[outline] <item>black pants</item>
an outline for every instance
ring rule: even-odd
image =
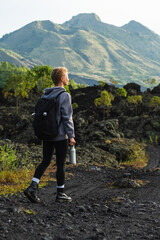
[[[57,181],[57,185],[60,186],[64,185],[65,177],[65,162],[67,153],[68,145],[68,141],[66,138],[65,140],[59,141],[43,141],[43,160],[40,164],[36,169],[35,172],[34,177],[40,179],[45,171],[49,165],[52,159],[54,148],[56,151],[56,158],[57,170],[56,175]]]

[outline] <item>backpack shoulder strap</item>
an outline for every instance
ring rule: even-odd
[[[61,91],[58,95],[57,93],[57,96],[55,97],[56,101],[58,97],[64,92],[66,92],[66,90]],[[59,122],[58,127],[58,129],[61,124],[62,120],[62,115],[60,118],[60,122]]]

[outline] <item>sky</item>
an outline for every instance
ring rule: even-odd
[[[160,35],[160,0],[0,0],[0,38],[4,35],[12,32],[34,21],[41,20],[49,20],[55,23],[61,24],[75,16],[81,13],[96,13],[100,17],[101,21],[110,24],[117,26],[122,26],[132,20],[134,20],[142,24],[147,27],[151,30]]]

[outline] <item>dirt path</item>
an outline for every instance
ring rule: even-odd
[[[139,171],[135,171],[131,169],[119,170],[93,166],[89,166],[85,167],[81,165],[73,168],[67,168],[67,172],[74,175],[73,179],[67,180],[66,185],[66,190],[67,194],[72,196],[73,202],[61,204],[55,203],[56,183],[51,182],[44,188],[40,190],[40,195],[42,202],[39,204],[32,204],[21,194],[7,198],[0,197],[0,239],[6,239],[17,240],[21,239],[36,240],[108,240],[115,240],[125,239],[129,240],[150,239],[160,239],[160,189],[159,185],[160,179],[160,170],[152,170],[159,166],[159,158],[158,154],[159,150],[154,148],[150,148],[150,161],[147,168]],[[111,187],[113,182],[122,180],[129,173],[130,179],[139,180],[145,184],[140,187],[134,188],[129,187],[125,188]],[[25,210],[29,210],[32,214],[26,213]]]

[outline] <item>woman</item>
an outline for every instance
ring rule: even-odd
[[[57,105],[57,122],[60,123],[59,129],[58,131],[58,135],[49,141],[43,141],[43,160],[37,168],[36,168],[34,176],[30,185],[24,192],[24,193],[28,198],[31,202],[40,202],[40,199],[36,196],[37,192],[38,186],[40,179],[45,171],[49,165],[51,161],[54,150],[56,150],[56,158],[57,170],[56,174],[57,184],[57,189],[56,202],[70,202],[72,201],[71,197],[67,196],[64,192],[65,173],[64,166],[65,168],[65,163],[68,147],[68,139],[71,146],[75,145],[75,141],[74,126],[72,118],[72,112],[71,98],[70,94],[65,91],[59,95]],[[50,88],[46,89],[42,97],[49,99],[56,97],[59,93],[65,90],[64,86],[68,85],[69,80],[68,77],[68,70],[63,67],[58,67],[53,70],[51,76],[54,86]]]

